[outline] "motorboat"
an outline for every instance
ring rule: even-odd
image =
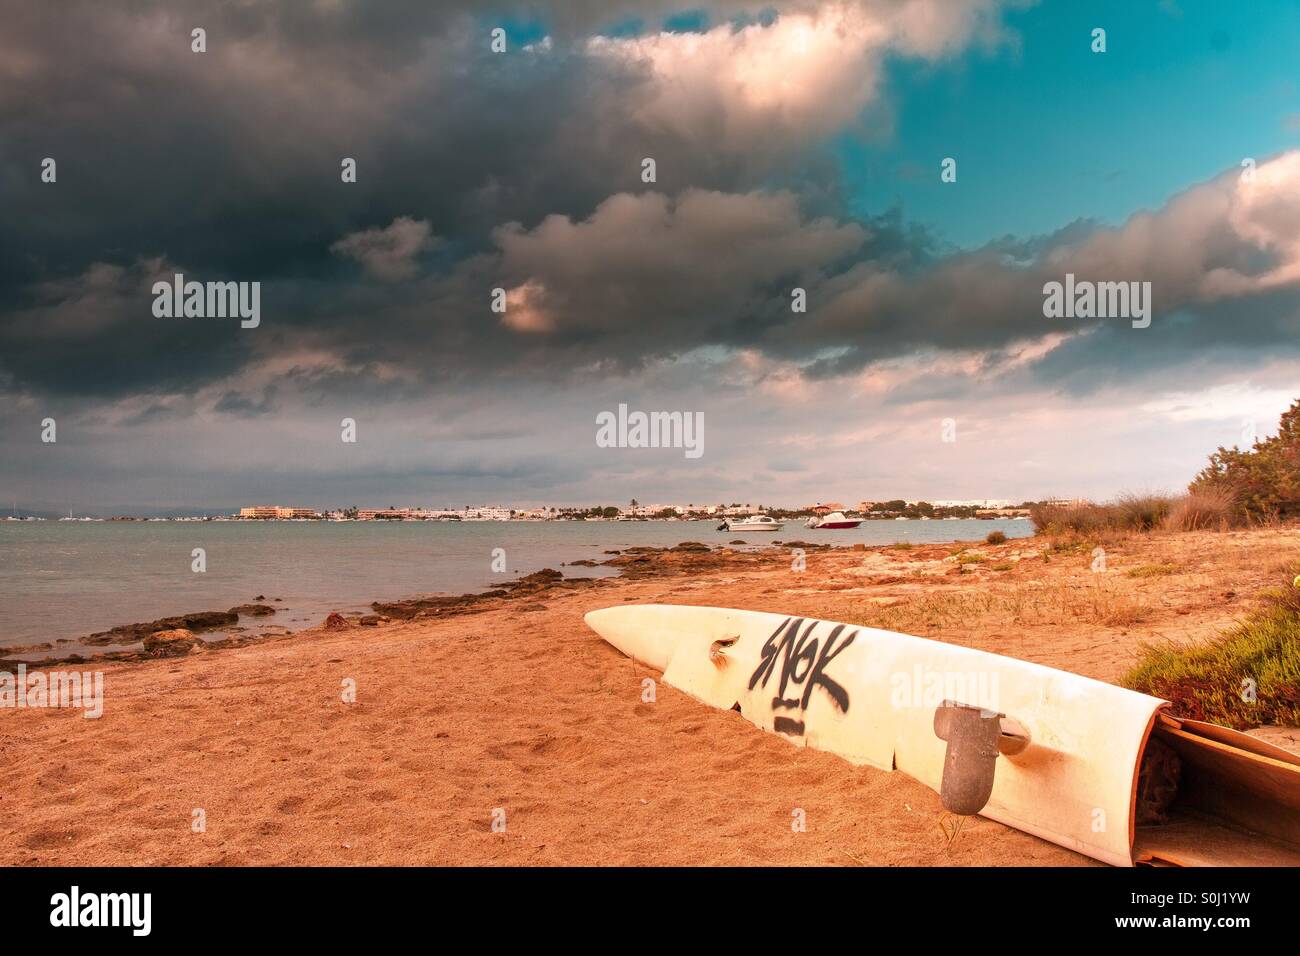
[[[780,531],[785,524],[767,515],[753,515],[748,517],[733,519],[726,519],[718,526],[717,531]]]
[[[843,512],[829,512],[823,516],[812,516],[804,523],[809,529],[828,530],[849,529],[856,528],[861,524],[863,519],[846,517]]]

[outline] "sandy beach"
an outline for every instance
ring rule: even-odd
[[[571,586],[553,576],[484,600],[390,607],[376,626],[316,627],[293,635],[141,662],[65,665],[104,671],[104,716],[86,720],[78,710],[13,710],[0,714],[0,753],[8,778],[0,796],[0,864],[9,865],[352,865],[1096,865],[1083,856],[979,817],[949,846],[941,829],[939,796],[904,775],[857,767],[758,730],[738,714],[707,708],[659,680],[653,702],[643,702],[643,679],[659,677],[602,642],[582,622],[585,611],[624,602],[659,602],[746,607],[876,625],[1006,654],[1114,682],[1133,664],[1144,641],[1193,642],[1212,637],[1255,606],[1259,593],[1300,557],[1300,534],[1284,530],[1130,536],[1107,546],[1105,573],[1094,573],[1092,554],[1053,549],[1041,538],[986,544],[807,550],[807,571],[796,573],[783,546],[756,552],[691,548],[620,555],[623,576]],[[1259,731],[1280,746],[1300,750],[1300,730]],[[807,832],[791,832],[792,812],[805,811]],[[348,681],[355,681],[355,704],[343,700]],[[505,832],[491,825],[503,808]],[[203,833],[191,825],[201,809]]]

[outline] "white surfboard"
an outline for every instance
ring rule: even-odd
[[[980,814],[1108,863],[1300,863],[1300,758],[1235,731],[1169,717],[1163,700],[1074,674],[999,655],[889,631],[785,615],[710,607],[642,605],[613,607],[588,613],[585,620],[600,636],[626,654],[662,672],[666,682],[717,708],[738,710],[753,723],[794,743],[833,752],[856,764],[904,772],[949,797],[963,756],[940,727],[955,702],[965,715],[1004,716],[992,748],[983,747],[993,778]],[[1168,822],[1138,829],[1135,818],[1140,767],[1153,738],[1176,753],[1181,775]],[[944,788],[945,760],[951,777]]]

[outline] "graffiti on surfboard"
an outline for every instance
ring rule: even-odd
[[[857,630],[842,635],[848,625],[838,624],[823,638],[811,636],[820,622],[787,617],[764,642],[760,663],[751,676],[748,687],[751,691],[758,687],[767,688],[770,679],[779,674],[772,703],[773,711],[792,711],[792,716],[781,714],[774,716],[774,731],[794,736],[802,736],[805,732],[804,713],[816,688],[821,688],[841,712],[848,712],[850,701],[848,691],[826,673],[827,665],[855,641]]]

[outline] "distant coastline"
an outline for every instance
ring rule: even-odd
[[[1039,504],[1068,505],[1083,503],[1085,499],[1048,499],[1016,503],[994,499],[931,502],[897,499],[884,502],[860,502],[856,509],[835,502],[792,508],[746,504],[692,505],[640,505],[634,499],[629,506],[549,507],[520,508],[492,505],[437,509],[390,506],[381,510],[355,507],[322,510],[300,507],[268,506],[244,507],[235,512],[188,515],[88,515],[16,514],[0,517],[0,521],[222,521],[284,522],[427,521],[462,522],[499,521],[531,522],[574,521],[641,521],[704,522],[764,513],[783,520],[797,520],[836,511],[864,520],[933,520],[1027,518],[1032,507]]]

